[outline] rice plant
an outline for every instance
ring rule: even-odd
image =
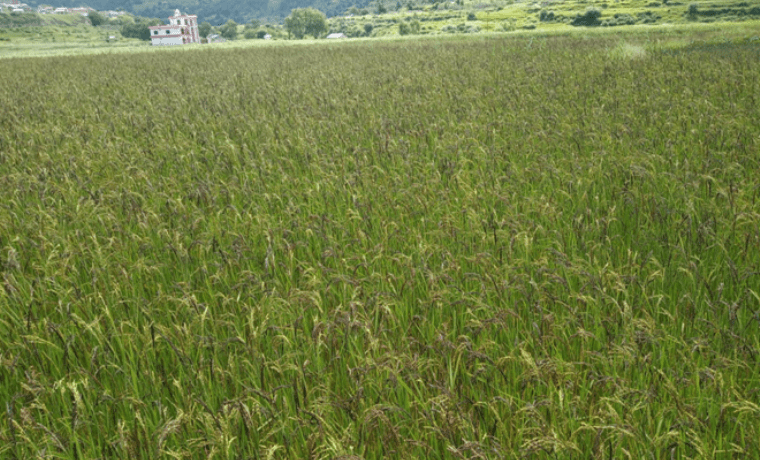
[[[0,394],[5,416],[0,426],[0,458],[735,458],[760,452],[760,282],[760,108],[760,47],[752,40],[674,48],[661,45],[657,33],[627,35],[545,35],[256,48],[3,60],[0,80],[25,83],[0,86]]]

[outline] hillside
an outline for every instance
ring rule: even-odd
[[[65,26],[89,25],[90,21],[87,18],[77,14],[51,15],[41,15],[33,13],[14,14],[13,15],[5,14],[0,14],[0,28],[19,28],[53,26]]]
[[[231,0],[215,0],[204,2],[196,0],[149,1],[133,0],[56,0],[56,6],[76,7],[85,4],[100,11],[121,9],[141,16],[167,18],[176,8],[198,15],[201,21],[208,21],[213,24],[220,24],[231,18],[239,23],[247,22],[253,18],[266,19],[274,21],[278,21],[285,17],[295,8],[311,6],[324,12],[329,16],[343,14],[350,6],[365,7],[370,0],[245,0],[241,1]],[[49,4],[50,0],[33,0],[26,2],[32,6],[36,6],[40,4]]]
[[[101,11],[121,9],[140,16],[166,19],[176,9],[198,15],[200,21],[207,21],[217,26],[231,19],[242,24],[254,19],[278,23],[295,8],[310,7],[318,9],[331,18],[345,16],[346,27],[337,27],[343,32],[349,32],[357,20],[364,24],[370,14],[376,26],[390,20],[395,29],[399,20],[411,15],[422,23],[432,21],[437,24],[448,19],[457,19],[455,24],[449,24],[452,33],[482,30],[507,31],[525,27],[561,25],[614,26],[622,25],[694,22],[733,21],[760,18],[760,0],[697,1],[693,2],[670,0],[623,0],[612,2],[597,0],[561,0],[537,2],[533,1],[493,0],[486,2],[479,0],[433,1],[425,0],[214,0],[207,2],[196,0],[161,0],[157,1],[135,0],[55,0],[54,5],[72,7],[86,5]],[[457,17],[473,13],[482,23],[461,24]],[[590,8],[598,10],[599,16],[576,19]],[[29,0],[29,5],[50,4],[50,0]],[[400,16],[386,15],[379,18],[374,15],[380,11],[400,14]],[[419,31],[432,33],[440,27],[423,27]]]

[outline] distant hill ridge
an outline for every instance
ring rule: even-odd
[[[100,11],[115,10],[120,9],[141,16],[165,19],[172,14],[175,9],[179,9],[183,12],[198,15],[200,22],[207,21],[214,25],[221,24],[231,19],[239,23],[245,23],[255,18],[259,19],[278,20],[288,16],[293,8],[310,7],[317,8],[329,16],[334,16],[342,14],[352,6],[361,8],[366,6],[370,0],[214,0],[201,2],[197,0],[86,0],[25,0],[28,5],[35,7],[41,4],[53,4],[53,6],[76,7],[85,5]]]

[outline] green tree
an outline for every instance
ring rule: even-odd
[[[199,25],[199,33],[200,37],[205,38],[211,33],[212,28],[211,24],[207,22],[204,22]]]
[[[234,40],[238,35],[237,28],[238,24],[234,21],[230,19],[220,28],[220,35],[226,39],[230,40]]]
[[[124,23],[120,29],[120,32],[123,37],[130,38],[136,38],[148,41],[150,40],[150,33],[149,26],[160,25],[164,23],[158,19],[152,19],[140,18],[138,22]]]
[[[290,15],[285,20],[285,27],[289,34],[294,36],[298,39],[302,39],[306,35],[310,35],[316,38],[328,31],[326,18],[325,14],[320,11],[313,8],[297,8],[292,10]]]
[[[99,26],[103,24],[107,23],[107,18],[103,15],[96,11],[90,11],[88,14],[88,18],[93,26]]]
[[[252,29],[258,29],[261,25],[261,21],[255,18],[250,20],[250,22],[245,25],[245,29],[247,30]]]
[[[365,35],[368,36],[370,36],[374,28],[373,24],[369,23],[365,23],[364,26]]]

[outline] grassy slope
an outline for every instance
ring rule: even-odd
[[[27,458],[43,452],[61,458],[327,458],[564,457],[587,458],[721,458],[760,452],[760,300],[757,287],[760,258],[758,50],[756,41],[723,39],[757,35],[757,25],[701,30],[714,45],[665,46],[684,39],[675,29],[549,36],[534,32],[515,36],[359,42],[318,46],[210,47],[128,55],[6,60],[0,68],[0,80],[25,83],[0,86],[0,245],[2,252],[0,303],[0,394],[6,423],[0,424],[0,457]],[[173,85],[147,75],[173,76]]]
[[[78,14],[60,15],[46,14],[48,15],[28,14],[26,18],[16,18],[0,28],[0,57],[4,58],[96,53],[134,51],[145,50],[149,43],[133,39],[122,39],[118,26],[113,24],[93,28],[88,19]],[[0,24],[4,19],[9,19],[10,15],[0,15]],[[117,40],[109,40],[109,36],[114,36]]]
[[[0,30],[4,28],[44,26],[73,26],[87,24],[91,22],[85,17],[79,14],[48,14],[42,15],[35,13],[12,14],[6,13],[0,13]]]

